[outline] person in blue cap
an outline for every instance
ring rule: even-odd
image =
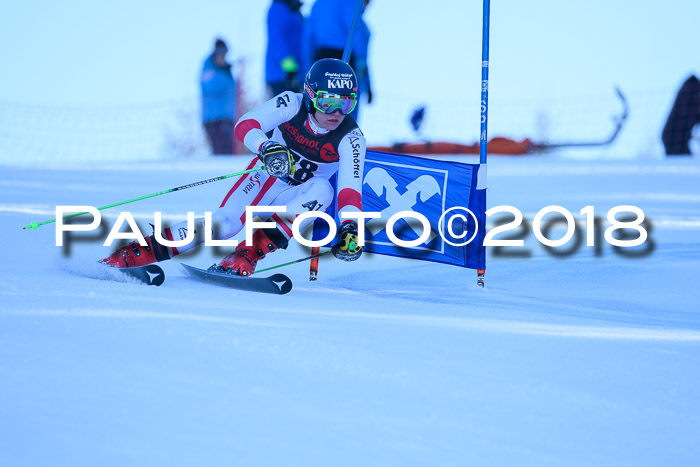
[[[234,143],[234,126],[236,110],[236,84],[231,70],[232,66],[226,59],[228,48],[224,40],[218,37],[215,42],[215,46],[213,51],[204,62],[201,75],[202,117],[202,122],[207,134],[214,155],[233,155]]]

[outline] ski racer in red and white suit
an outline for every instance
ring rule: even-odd
[[[325,113],[320,109],[326,101],[313,99],[305,100],[304,95],[287,91],[265,102],[241,117],[235,126],[235,135],[249,149],[259,155],[250,162],[248,169],[262,167],[266,147],[282,145],[283,153],[287,150],[294,167],[293,175],[278,178],[263,170],[253,172],[240,177],[226,195],[212,218],[214,226],[213,239],[228,239],[239,233],[244,227],[247,206],[286,206],[286,212],[255,214],[262,219],[276,221],[277,228],[258,229],[253,236],[251,245],[241,242],[234,252],[219,262],[220,269],[246,276],[253,273],[258,260],[279,248],[285,249],[292,234],[292,225],[296,216],[307,211],[325,211],[332,202],[336,193],[328,180],[337,173],[337,205],[339,213],[362,211],[362,180],[366,147],[366,141],[355,120],[338,109]],[[169,258],[192,248],[203,241],[200,235],[195,235],[195,240],[180,248],[167,248],[157,243],[153,236],[147,238],[148,247],[136,254],[133,250],[138,244],[132,244],[117,251],[102,261],[117,267],[140,266]],[[357,223],[346,219],[338,230],[342,241],[332,249],[336,257],[348,261],[357,260],[363,249],[357,245]],[[187,236],[187,221],[164,230],[164,239],[181,240]],[[352,70],[347,64],[338,60],[325,59],[315,63],[307,76],[307,88],[310,74],[319,63],[332,61],[331,65]],[[195,231],[204,230],[204,220],[196,218]],[[314,219],[307,219],[300,223],[299,231],[303,231]],[[312,83],[311,88],[325,87]]]

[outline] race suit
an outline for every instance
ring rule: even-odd
[[[295,161],[296,170],[293,176],[283,179],[272,177],[263,170],[240,176],[226,195],[212,218],[214,226],[213,239],[228,239],[239,233],[245,224],[247,206],[286,206],[286,212],[256,214],[263,220],[274,220],[281,234],[288,240],[292,237],[292,225],[296,216],[306,211],[326,211],[336,195],[336,191],[328,180],[337,172],[337,203],[338,213],[362,211],[362,180],[366,147],[366,141],[355,120],[348,114],[335,130],[329,131],[317,126],[310,117],[302,95],[288,91],[278,95],[242,116],[236,124],[235,135],[252,152],[257,153],[264,142],[271,141],[281,143],[288,147]],[[187,237],[187,222],[183,222],[163,231],[167,240],[180,240]],[[185,251],[204,241],[196,235],[194,240],[183,247],[171,248],[173,256]],[[264,165],[256,156],[246,168],[252,169]],[[203,219],[196,219],[194,231],[202,231],[204,226]],[[299,231],[303,231],[314,219],[307,219],[299,224]]]

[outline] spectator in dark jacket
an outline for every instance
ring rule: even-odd
[[[700,83],[695,75],[691,75],[684,83],[678,93],[662,133],[662,139],[665,149],[666,155],[691,155],[689,144],[692,135],[692,131],[694,126],[700,123]]]
[[[303,3],[299,0],[273,0],[267,14],[267,34],[268,40],[266,58],[266,82],[270,98],[286,91],[301,92],[301,84],[303,77],[298,76],[302,59],[302,32],[304,24],[304,20],[300,10]]]
[[[226,43],[221,39],[217,39],[213,53],[204,62],[201,75],[202,109],[202,120],[214,155],[233,155],[234,137],[233,131],[235,120],[236,98],[236,86],[231,69],[232,65],[225,60],[228,50]]]
[[[305,62],[312,63],[323,58],[333,58],[342,59],[345,45],[351,26],[355,8],[355,1],[347,0],[316,0],[304,27],[304,46]],[[372,92],[367,62],[370,32],[363,18],[361,16],[355,35],[349,64],[354,69],[357,76],[359,90],[357,103],[351,115],[357,120],[360,98],[365,96],[368,104],[372,102]],[[364,8],[369,4],[371,0],[364,0]]]

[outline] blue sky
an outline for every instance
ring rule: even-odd
[[[490,130],[514,137],[535,136],[544,119],[557,137],[558,105],[572,98],[569,113],[580,113],[578,102],[590,114],[583,124],[573,121],[558,135],[576,137],[576,126],[595,135],[608,132],[610,116],[619,110],[612,88],[618,84],[628,95],[632,112],[629,125],[636,138],[626,144],[633,153],[646,145],[645,135],[656,124],[662,125],[676,89],[690,73],[700,74],[700,27],[700,2],[688,0],[667,1],[595,0],[584,2],[493,0],[491,10]],[[246,86],[253,97],[262,93],[267,1],[136,2],[128,0],[120,3],[79,1],[5,3],[0,19],[1,100],[42,104],[100,106],[163,101],[197,95],[198,71],[216,35],[224,36],[231,44],[230,58],[246,58]],[[435,0],[431,2],[409,2],[397,0],[372,0],[365,14],[372,33],[370,63],[376,100],[360,118],[370,141],[373,130],[399,139],[411,137],[406,120],[411,109],[422,103],[430,104],[426,130],[431,136],[469,142],[477,138],[481,43],[481,1]],[[640,119],[640,110],[648,118],[646,126],[635,129],[633,117]],[[303,10],[307,12],[313,2],[307,1]],[[600,101],[600,107],[590,107],[590,102]]]

